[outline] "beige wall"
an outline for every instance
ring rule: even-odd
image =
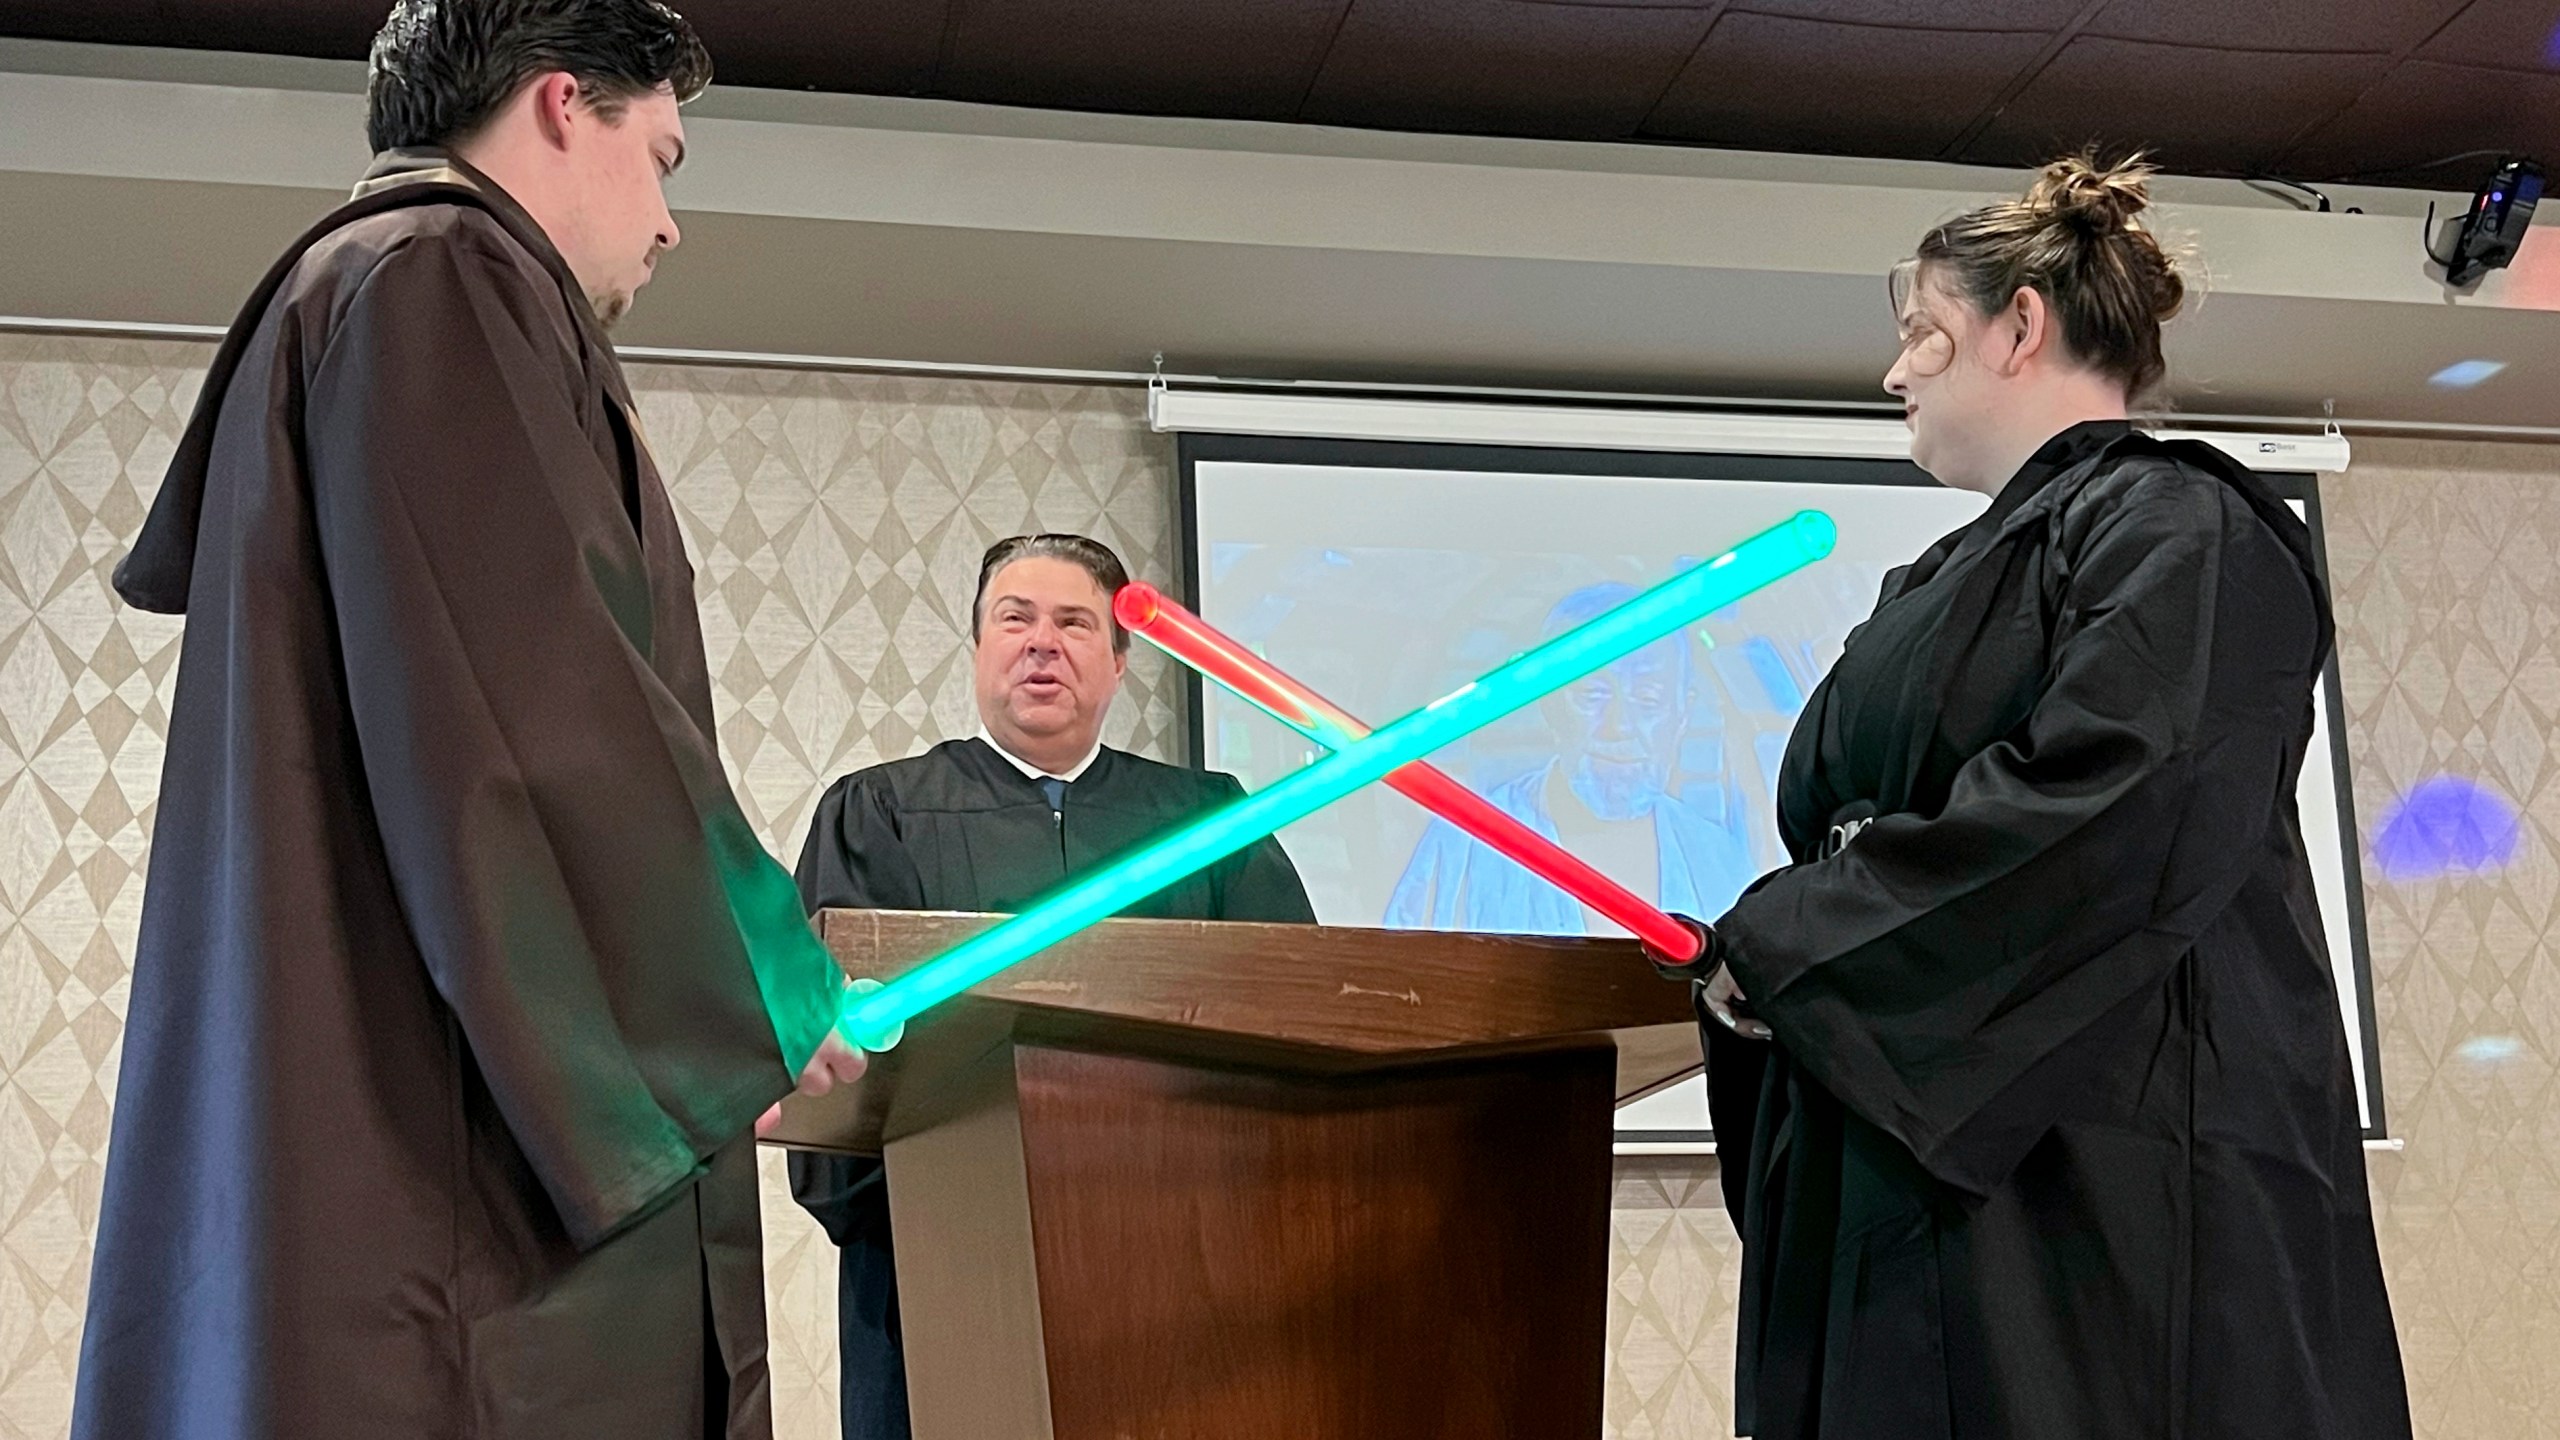
[[[2375,1157],[2371,1170],[2382,1243],[2422,1432],[2444,1437],[2560,1435],[2560,971],[2551,942],[2560,907],[2560,772],[2552,741],[2560,710],[2560,448],[2374,442],[2333,492],[2328,529],[2359,814],[2370,818],[2413,783],[2451,771],[2513,797],[2527,818],[2517,861],[2501,875],[2398,886],[2367,882],[2388,1119],[2406,1152]]]
[[[2390,1114],[2410,1149],[2372,1168],[2423,1434],[2491,1438],[2552,1433],[2537,1414],[2560,1369],[2560,980],[2544,949],[2560,891],[2550,846],[2560,803],[2545,740],[2560,705],[2560,451],[2372,442],[2328,493],[2358,803],[2367,818],[2412,780],[2449,770],[2481,778],[2523,802],[2534,822],[2518,863],[2503,875],[2370,892]],[[114,606],[104,584],[156,483],[209,353],[204,346],[0,335],[0,1440],[64,1433],[177,626]],[[1134,391],[642,366],[633,379],[697,558],[725,748],[748,808],[778,851],[795,850],[818,788],[837,772],[969,727],[967,671],[958,661],[975,558],[987,538],[1036,525],[1102,534],[1143,574],[1164,578],[1173,555],[1169,446],[1144,432]],[[1734,1249],[1709,1163],[1622,1162],[1615,1219],[1609,1430],[1623,1437],[1721,1436],[1729,1386]],[[781,1434],[799,1440],[831,1433],[832,1257],[769,1175],[768,1238]],[[1113,726],[1114,743],[1164,755],[1179,736],[1179,693],[1143,655]],[[2461,1049],[2481,1036],[2522,1042],[2502,1061]]]

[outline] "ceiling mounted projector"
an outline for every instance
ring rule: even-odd
[[[2451,224],[2455,230],[2451,253],[2440,257],[2431,250],[2428,258],[2445,267],[2447,283],[2456,288],[2468,287],[2492,270],[2505,268],[2513,260],[2532,221],[2544,184],[2544,170],[2530,159],[2516,158],[2504,161],[2476,192],[2467,213]]]

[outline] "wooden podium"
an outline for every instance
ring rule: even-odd
[[[788,1105],[774,1144],[886,1155],[915,1435],[930,1440],[1588,1440],[1602,1431],[1613,1103],[1665,1085],[1701,1064],[1687,988],[1655,976],[1635,943],[1124,919],[1089,930],[921,1017],[856,1087]],[[993,922],[991,917],[830,910],[819,917],[823,939],[851,975],[886,978]]]

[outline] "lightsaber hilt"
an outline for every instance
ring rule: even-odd
[[[1714,931],[1706,923],[1686,915],[1674,915],[1666,918],[1686,937],[1687,943],[1683,948],[1657,947],[1648,940],[1644,945],[1646,957],[1664,977],[1678,980],[1703,979],[1711,975],[1718,963]]]

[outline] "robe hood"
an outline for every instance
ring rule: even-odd
[[[452,153],[437,147],[388,150],[377,156],[347,202],[318,221],[288,246],[257,285],[217,349],[191,416],[136,542],[114,571],[113,586],[126,603],[148,611],[182,615],[187,607],[217,421],[240,363],[273,300],[308,250],[339,228],[373,214],[421,204],[464,204],[487,211],[539,258],[580,304],[573,307],[583,323],[590,317],[580,289],[538,225],[497,184]]]

